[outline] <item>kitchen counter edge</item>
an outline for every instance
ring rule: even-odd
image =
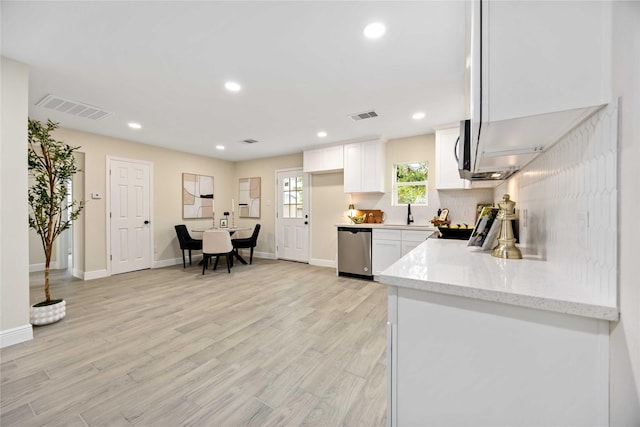
[[[375,277],[376,281],[387,285],[482,300],[603,320],[619,321],[619,312],[616,295],[599,296],[579,284],[572,282],[570,276],[559,276],[558,267],[552,263],[535,259],[507,260],[492,257],[489,253],[469,250],[464,242],[439,239],[429,239]],[[446,263],[451,258],[451,264]]]
[[[367,228],[392,229],[407,230],[430,231],[438,231],[437,227],[424,225],[400,225],[381,223],[368,223],[358,224],[346,223],[344,224],[334,224],[335,227],[362,228]]]

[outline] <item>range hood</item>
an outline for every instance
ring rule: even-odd
[[[602,106],[589,107],[492,122],[484,122],[477,126],[469,120],[462,121],[460,125],[460,134],[457,151],[460,177],[473,181],[503,180],[508,178],[554,144],[569,131],[600,109]]]
[[[513,166],[497,167],[493,170],[480,171],[476,170],[476,161],[478,158],[478,150],[479,144],[474,144],[471,137],[471,120],[464,120],[460,122],[460,132],[457,144],[457,157],[458,161],[460,178],[475,181],[488,181],[503,180],[508,178],[519,169]]]

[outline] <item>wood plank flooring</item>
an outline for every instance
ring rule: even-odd
[[[307,426],[383,426],[386,421],[386,287],[373,282],[335,276],[335,270],[292,262],[256,259],[253,265],[235,265],[230,275],[224,267],[203,275],[196,265],[184,269],[180,266],[135,272],[84,282],[59,274],[53,276],[52,295],[67,299],[67,317],[56,324],[34,328],[35,340],[1,349],[0,418],[1,426]],[[32,303],[42,299],[42,287],[31,288]],[[42,281],[41,275],[33,274],[32,282]]]

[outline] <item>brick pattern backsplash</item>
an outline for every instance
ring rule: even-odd
[[[500,198],[503,193],[510,193],[517,204],[519,220],[520,243],[526,247],[527,253],[553,263],[574,277],[577,283],[583,283],[595,292],[614,298],[616,286],[617,242],[617,142],[618,106],[613,102],[593,115],[565,136],[556,144],[495,190],[495,199]]]

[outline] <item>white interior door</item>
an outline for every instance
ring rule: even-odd
[[[309,256],[309,174],[303,173],[302,169],[288,171],[278,171],[277,176],[277,192],[278,196],[277,211],[277,222],[276,226],[277,232],[277,258],[303,262],[309,262]]]
[[[110,159],[110,249],[111,273],[115,274],[150,268],[151,264],[150,203],[150,163],[116,159]]]

